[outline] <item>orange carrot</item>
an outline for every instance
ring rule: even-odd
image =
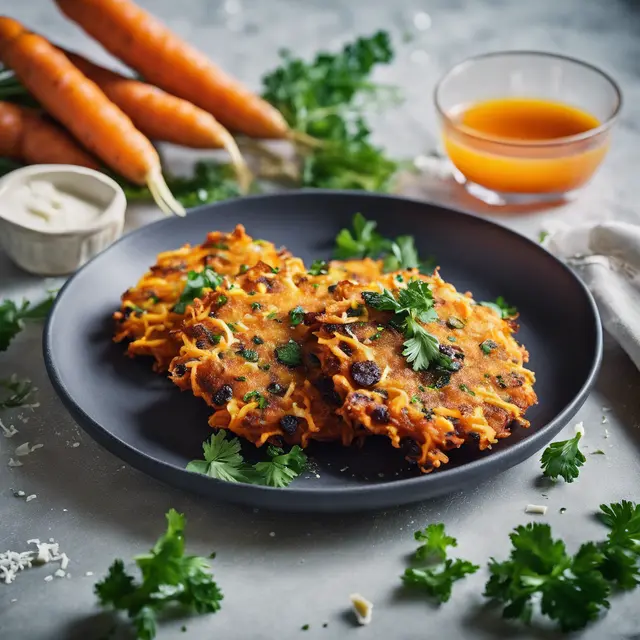
[[[249,185],[251,176],[233,137],[212,115],[187,101],[176,97],[152,85],[122,75],[93,63],[79,54],[62,50],[72,63],[87,77],[98,85],[109,99],[130,117],[135,127],[150,139],[165,141],[192,148],[226,148],[230,154],[242,187],[246,189]]]
[[[203,54],[170,31],[165,25],[129,0],[55,0],[60,9],[115,56],[140,73],[148,81],[208,111],[229,129],[257,138],[285,138],[289,132],[286,122],[277,110],[226,74]]]
[[[94,153],[116,172],[137,184],[147,184],[158,206],[166,213],[184,214],[184,209],[171,194],[163,178],[158,154],[148,139],[136,129],[130,119],[104,95],[97,85],[83,75],[63,54],[44,38],[24,30],[18,31],[14,20],[0,16],[0,60],[14,71],[15,75],[48,112],[60,122],[90,151]]]
[[[70,164],[99,169],[98,163],[71,138],[65,131],[44,119],[39,113],[34,110],[9,103],[0,101],[0,156],[5,156],[32,164]]]

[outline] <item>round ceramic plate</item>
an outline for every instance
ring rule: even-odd
[[[584,402],[595,379],[601,361],[602,335],[597,309],[589,292],[573,273],[540,246],[496,224],[468,214],[402,198],[352,192],[304,191],[234,200],[194,210],[187,217],[162,220],[125,236],[77,272],[60,291],[44,332],[44,357],[53,386],[76,421],[98,442],[125,461],[152,476],[186,490],[255,507],[305,511],[338,511],[379,508],[413,502],[473,486],[535,454],[565,426]],[[378,222],[381,233],[388,237],[404,234],[414,235],[421,256],[435,256],[443,277],[462,291],[472,291],[476,300],[493,300],[500,294],[520,310],[520,331],[516,336],[530,350],[530,368],[536,373],[539,404],[526,413],[532,427],[520,430],[488,451],[478,452],[467,446],[451,453],[451,463],[430,474],[420,475],[385,438],[370,438],[362,448],[345,448],[337,444],[314,444],[308,449],[313,469],[284,489],[223,482],[184,470],[189,460],[201,458],[201,442],[211,434],[207,421],[209,410],[203,401],[178,390],[169,380],[152,372],[149,360],[125,358],[123,345],[113,344],[111,313],[118,308],[120,297],[156,260],[156,254],[189,243],[201,243],[209,230],[230,231],[241,222],[251,236],[270,240],[308,261],[329,257],[337,231],[350,225],[355,211]],[[247,457],[259,455],[251,445],[244,445]]]

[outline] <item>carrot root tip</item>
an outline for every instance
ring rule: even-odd
[[[174,214],[180,216],[186,216],[185,208],[176,200],[166,183],[159,166],[148,174],[146,182],[154,200],[163,213],[167,215]]]
[[[249,190],[251,184],[253,180],[253,176],[234,138],[230,134],[224,135],[224,146],[229,154],[233,166],[235,170],[241,193],[246,194]]]

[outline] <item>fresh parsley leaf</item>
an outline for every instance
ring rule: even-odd
[[[459,559],[454,560],[448,559],[440,567],[419,569],[408,568],[402,577],[403,583],[408,587],[415,589],[420,589],[440,603],[447,602],[451,596],[453,584],[478,570],[479,566],[467,561]]]
[[[579,476],[579,469],[587,460],[579,448],[579,442],[581,438],[581,433],[577,433],[574,437],[568,440],[551,443],[544,451],[541,457],[541,465],[544,476],[555,480],[559,477],[563,477],[567,483],[571,483]]]
[[[512,547],[509,559],[500,563],[492,558],[489,565],[491,576],[485,587],[485,596],[504,605],[503,617],[521,620],[527,624],[531,621],[535,601],[539,598],[541,612],[558,623],[563,632],[579,630],[598,617],[602,610],[609,607],[610,587],[598,569],[604,557],[597,544],[584,543],[574,557],[568,554],[563,541],[552,539],[550,527],[546,524],[530,523],[525,526],[518,526],[510,536]]]
[[[24,327],[24,321],[33,321],[44,320],[47,316],[53,304],[54,297],[51,296],[33,307],[29,301],[25,300],[19,305],[12,300],[8,299],[3,300],[0,304],[0,352],[6,350],[12,340]]]
[[[280,363],[290,367],[296,367],[302,364],[302,350],[299,344],[292,340],[290,340],[286,343],[275,348],[275,352],[276,358]]]
[[[264,409],[267,407],[268,403],[267,399],[258,391],[254,390],[245,394],[243,397],[243,402],[256,402],[259,409]]]
[[[297,305],[294,309],[291,309],[289,313],[290,325],[293,327],[297,326],[303,322],[305,314],[305,310],[301,306]]]
[[[420,280],[412,280],[407,283],[407,287],[399,291],[395,297],[392,291],[385,289],[380,293],[374,292],[363,292],[362,297],[365,303],[372,308],[382,311],[393,311],[397,316],[397,325],[407,339],[404,343],[403,354],[415,371],[425,370],[431,367],[452,371],[459,370],[459,365],[448,356],[440,351],[439,341],[422,326],[419,321],[427,323],[436,321],[438,316],[434,306],[433,296],[428,283]]]
[[[424,543],[416,550],[415,556],[416,560],[429,561],[435,560],[444,561],[447,555],[447,547],[457,547],[457,540],[445,533],[445,525],[442,523],[428,525],[424,530],[415,532],[414,537],[416,541]]]
[[[415,560],[424,562],[427,566],[406,569],[401,578],[405,586],[423,591],[438,602],[443,603],[449,600],[451,595],[453,584],[467,575],[475,573],[480,567],[467,561],[459,559],[447,559],[447,548],[457,546],[456,539],[446,534],[444,524],[429,524],[424,530],[415,532],[414,537],[416,541],[425,543],[416,549]]]
[[[247,464],[240,453],[240,440],[235,437],[226,440],[226,433],[223,429],[210,438],[209,444],[206,440],[203,444],[205,461],[199,460],[190,462],[185,469],[189,471],[205,474],[220,480],[231,482],[238,482],[278,487],[288,486],[292,480],[305,470],[307,457],[299,446],[293,446],[287,454],[280,448],[267,446],[268,461],[259,462],[254,465]],[[257,390],[244,395],[245,402],[259,397],[258,403],[264,402],[266,407],[267,401]]]
[[[640,582],[640,505],[624,500],[620,503],[604,504],[600,505],[600,519],[610,530],[606,542],[601,545],[604,557],[601,567],[601,571],[605,578],[615,584],[617,588],[624,590],[634,589]]]
[[[195,298],[202,298],[206,289],[210,289],[214,290],[220,286],[224,279],[209,267],[205,267],[202,272],[190,271],[188,272],[186,284],[178,301],[173,308],[173,312],[180,314],[184,314],[187,306],[193,302]]]
[[[308,271],[309,274],[314,276],[325,275],[328,273],[328,268],[329,266],[327,262],[323,260],[314,260],[310,267]]]
[[[204,460],[195,460],[188,463],[186,470],[203,474],[216,479],[231,482],[250,482],[251,467],[245,463],[240,451],[241,447],[240,442],[237,438],[227,439],[225,430],[220,430],[207,441],[203,441]]]
[[[0,379],[0,386],[9,392],[4,398],[0,399],[0,409],[14,408],[25,404],[33,389],[33,383],[28,379],[19,379],[15,374],[7,379]]]
[[[376,257],[389,249],[390,242],[382,237],[376,230],[377,224],[375,221],[368,220],[360,213],[355,213],[352,223],[352,230],[347,229],[343,229],[337,234],[335,242],[334,257],[339,260],[360,259],[367,257]]]
[[[514,306],[509,305],[505,299],[501,295],[493,302],[482,301],[477,304],[493,309],[502,319],[508,319],[516,316],[519,310]]]
[[[102,606],[111,606],[117,610],[126,611],[140,640],[153,640],[156,634],[156,618],[164,609],[177,605],[200,614],[219,611],[223,596],[211,573],[208,560],[202,557],[185,555],[185,544],[184,535],[185,521],[184,516],[171,509],[166,515],[168,526],[165,534],[161,536],[149,553],[135,557],[142,579],[138,582],[126,572],[122,560],[117,560],[112,564],[106,577],[95,585],[95,592]]]
[[[286,455],[282,449],[272,446],[267,447],[267,453],[271,459],[267,462],[260,462],[255,465],[255,470],[265,485],[275,487],[287,487],[291,482],[306,469],[307,457],[299,446],[295,445]]]

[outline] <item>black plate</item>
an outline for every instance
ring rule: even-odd
[[[129,234],[86,265],[70,279],[59,294],[44,333],[44,359],[54,387],[72,416],[92,437],[116,455],[141,470],[172,485],[217,498],[259,507],[305,511],[336,511],[386,507],[411,502],[470,487],[528,458],[554,437],[583,404],[598,372],[602,351],[602,333],[596,306],[588,291],[570,270],[538,245],[502,227],[471,215],[407,199],[360,193],[305,191],[235,200],[194,210],[185,218],[168,218]],[[521,310],[519,337],[531,353],[530,367],[536,372],[539,404],[528,412],[532,424],[483,454],[465,447],[453,453],[450,465],[429,475],[418,475],[384,439],[371,438],[361,450],[332,444],[314,445],[309,449],[316,469],[285,489],[226,483],[184,471],[187,461],[201,457],[201,442],[210,435],[204,402],[178,390],[167,380],[151,372],[149,361],[125,359],[122,346],[111,343],[111,313],[118,307],[120,295],[154,263],[158,252],[201,241],[209,230],[229,231],[240,222],[253,237],[268,239],[308,261],[329,256],[337,230],[348,225],[355,211],[379,222],[379,230],[385,235],[414,234],[421,256],[436,255],[443,277],[462,291],[471,290],[477,300],[490,300],[502,295]]]

